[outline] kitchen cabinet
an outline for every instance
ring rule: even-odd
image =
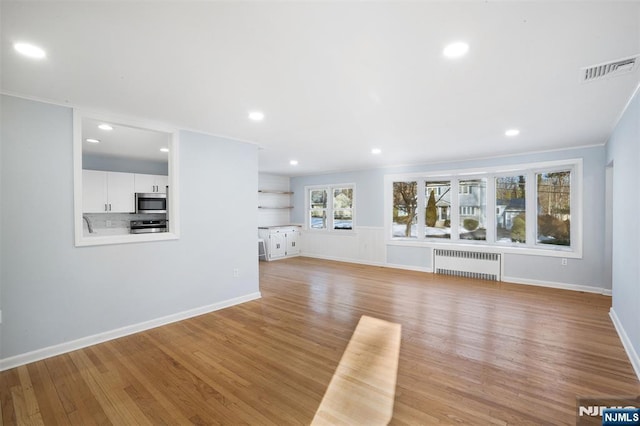
[[[135,174],[135,192],[140,193],[166,193],[166,188],[168,184],[168,176],[161,175],[139,174]]]
[[[134,174],[130,173],[110,172],[90,170],[83,170],[83,178],[82,182],[83,194],[83,213],[103,213],[107,212],[118,213],[131,213],[135,212],[134,198]]]
[[[265,241],[266,255],[266,260],[273,260],[300,255],[300,226],[282,226],[262,227],[258,229],[259,237]]]

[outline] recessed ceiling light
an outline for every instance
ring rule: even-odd
[[[169,152],[169,149],[167,148],[163,148],[165,147],[159,149],[161,150],[159,151],[167,153]]]
[[[511,137],[519,135],[520,131],[517,129],[510,129],[506,131],[505,130],[505,135]]]
[[[443,55],[449,58],[458,58],[463,56],[467,53],[469,49],[469,45],[464,42],[455,42],[446,46],[443,51]]]
[[[288,163],[293,166],[297,166],[299,164],[297,160],[292,160]]]
[[[382,150],[379,148],[373,148],[371,151],[372,154],[377,155],[381,154]]]
[[[15,43],[14,46],[15,50],[23,55],[27,56],[31,58],[40,59],[44,58],[46,55],[45,51],[41,48],[37,46],[27,43]]]
[[[100,143],[100,140],[92,138],[88,138],[84,140],[86,140],[86,142],[91,143]]]
[[[253,111],[249,113],[249,118],[252,120],[256,121],[260,121],[264,119],[264,113],[263,113],[259,111]]]
[[[113,130],[113,127],[111,125],[104,123],[99,125],[98,124],[98,128],[102,130],[108,131]]]

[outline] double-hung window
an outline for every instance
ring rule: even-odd
[[[355,185],[351,184],[341,184],[339,185],[315,186],[306,188],[307,200],[307,227],[311,230],[352,230],[354,226],[355,198]]]

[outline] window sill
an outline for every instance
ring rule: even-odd
[[[172,240],[180,239],[176,233],[170,232],[163,232],[161,233],[137,234],[114,235],[90,236],[82,237],[75,243],[75,247],[118,244],[135,243],[155,241]]]
[[[582,259],[582,251],[569,248],[556,246],[546,247],[519,246],[504,244],[490,244],[480,241],[451,242],[451,241],[444,242],[428,240],[402,239],[389,239],[384,243],[388,246],[427,247],[457,250],[478,250],[484,252],[496,252],[506,254],[533,255],[538,256]]]

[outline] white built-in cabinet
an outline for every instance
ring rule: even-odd
[[[299,245],[300,227],[298,226],[272,226],[270,227],[263,227],[259,228],[259,237],[265,241],[266,255],[266,260],[272,260],[299,255],[300,251]]]
[[[166,188],[168,184],[168,176],[157,175],[141,174],[135,174],[135,192],[140,193],[166,193]]]
[[[83,178],[82,182],[83,194],[83,213],[130,213],[135,212],[134,199],[134,174],[130,173],[110,172],[90,170],[83,170]]]

